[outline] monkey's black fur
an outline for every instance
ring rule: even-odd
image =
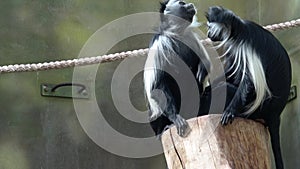
[[[291,79],[291,67],[289,57],[285,49],[275,37],[271,33],[255,23],[250,21],[244,20],[235,15],[232,11],[219,7],[210,7],[206,15],[208,22],[208,37],[213,41],[221,41],[221,45],[226,51],[222,59],[224,63],[227,83],[231,85],[235,94],[227,107],[223,113],[221,123],[225,125],[232,121],[234,117],[238,116],[253,119],[263,119],[270,132],[272,146],[276,163],[276,169],[284,169],[280,147],[279,126],[280,128],[280,115],[286,104],[290,89]]]
[[[156,70],[147,70],[145,67],[144,76],[145,93],[147,97],[150,114],[150,123],[156,135],[160,135],[165,130],[167,126],[173,124],[176,126],[178,134],[184,137],[189,133],[189,127],[186,121],[179,113],[181,105],[181,92],[174,78],[169,74],[163,70],[172,70],[180,76],[185,76],[185,75],[175,58],[177,57],[183,61],[186,67],[188,67],[192,73],[195,79],[197,79],[199,91],[199,95],[202,93],[203,89],[202,83],[209,72],[205,69],[209,67],[209,59],[205,58],[201,48],[200,38],[195,35],[191,28],[191,27],[196,11],[193,4],[188,4],[180,0],[168,0],[161,3],[160,14],[161,12],[161,20],[158,34],[155,35],[150,45],[150,51],[154,50],[154,55],[149,54],[146,63],[149,63],[148,67],[152,67]],[[188,45],[181,41],[180,38],[185,38],[193,42],[200,52],[196,54]],[[184,22],[180,21],[180,19],[187,20]]]

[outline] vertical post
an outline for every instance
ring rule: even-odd
[[[188,122],[192,130],[188,137],[182,138],[178,135],[175,127],[172,127],[163,133],[162,138],[162,142],[167,163],[169,169],[243,169],[258,168],[271,169],[270,142],[269,134],[267,128],[263,125],[261,123],[246,119],[239,118],[235,118],[232,124],[228,124],[227,126],[222,126],[220,123],[221,115],[209,115],[195,118],[188,120]]]

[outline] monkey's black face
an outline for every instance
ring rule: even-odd
[[[186,20],[190,22],[194,21],[193,20],[194,15],[196,14],[196,10],[193,4],[191,3],[186,3],[185,1],[179,0],[169,0],[162,3],[161,9],[161,13],[167,14],[174,15],[181,18]]]
[[[208,37],[213,41],[222,41],[229,37],[230,35],[231,29],[231,18],[235,15],[229,10],[225,9],[221,7],[216,6],[214,7],[210,7],[207,13],[206,12],[206,17],[208,21],[207,23],[208,29]]]

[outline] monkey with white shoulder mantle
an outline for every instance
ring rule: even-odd
[[[175,124],[178,134],[183,137],[187,136],[190,130],[187,122],[180,113],[182,106],[182,96],[185,95],[185,102],[191,103],[194,99],[198,100],[203,91],[203,82],[209,71],[210,65],[210,60],[206,54],[203,53],[204,49],[201,43],[201,39],[198,34],[194,32],[194,28],[199,26],[196,21],[196,9],[192,3],[187,3],[181,0],[167,0],[161,3],[160,12],[160,24],[158,29],[158,33],[154,36],[149,48],[149,53],[146,61],[144,73],[144,86],[150,114],[150,124],[156,135],[159,135],[171,125]],[[186,93],[182,93],[175,77],[179,77],[179,79],[184,79],[188,72],[192,73],[193,78],[192,81],[197,81],[198,94],[198,98],[189,97],[189,93],[194,91],[186,91]],[[198,113],[198,108],[195,113],[196,117]],[[188,81],[186,84],[193,83]],[[183,112],[186,113],[193,113],[191,112]]]
[[[254,22],[241,19],[230,10],[217,6],[210,7],[206,15],[208,28],[208,37],[213,41],[220,41],[219,47],[226,51],[220,58],[224,64],[226,78],[226,82],[230,88],[229,92],[233,95],[222,115],[221,122],[224,126],[231,122],[236,117],[242,117],[252,119],[263,119],[270,132],[272,147],[276,164],[276,169],[284,169],[281,152],[279,132],[280,122],[280,116],[287,102],[291,83],[291,66],[288,54],[279,41],[268,31]]]

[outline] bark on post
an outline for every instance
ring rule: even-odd
[[[182,138],[177,135],[176,127],[173,127],[163,133],[162,138],[162,142],[167,163],[169,169],[253,169],[259,168],[270,169],[271,167],[271,155],[269,134],[267,128],[260,123],[250,120],[240,118],[236,118],[233,123],[226,126],[221,126],[220,121],[221,115],[208,115],[188,120],[190,126],[192,130],[188,137]]]

